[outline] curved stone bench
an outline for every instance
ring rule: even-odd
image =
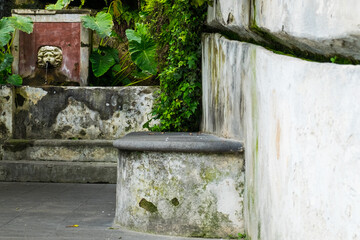
[[[114,146],[119,149],[119,156],[117,190],[117,199],[115,223],[133,230],[161,234],[196,237],[224,237],[235,236],[244,231],[243,208],[244,169],[243,146],[241,142],[225,139],[210,135],[197,133],[164,133],[139,132],[129,134],[114,142]]]

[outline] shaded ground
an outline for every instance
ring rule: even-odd
[[[115,210],[115,192],[116,185],[112,184],[69,184],[47,183],[8,183],[0,182],[0,240],[16,240],[20,239],[33,240],[56,240],[60,239],[67,240],[80,240],[84,239],[89,240],[153,240],[157,239],[162,240],[184,240],[189,238],[183,238],[142,234],[119,229],[112,229]],[[73,226],[78,224],[78,228]]]

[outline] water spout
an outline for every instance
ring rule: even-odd
[[[45,65],[46,70],[45,79],[45,85],[49,84],[47,82],[47,77],[48,71],[49,63],[50,62],[46,61],[46,67]]]

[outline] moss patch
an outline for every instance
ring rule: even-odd
[[[139,206],[144,209],[152,213],[154,213],[158,211],[157,207],[151,202],[150,202],[143,198],[139,203]]]
[[[4,144],[4,150],[14,152],[20,151],[24,150],[29,147],[32,147],[34,144],[32,140],[14,139],[9,141]]]
[[[177,206],[180,204],[177,198],[173,198],[171,201],[172,205]]]

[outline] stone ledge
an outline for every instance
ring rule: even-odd
[[[38,140],[16,139],[12,139],[5,142],[3,146],[3,160],[21,160],[50,161],[80,162],[117,162],[117,149],[113,147],[113,141],[109,140],[64,140],[48,139]]]
[[[73,9],[55,10],[37,9],[13,9],[12,12],[13,14],[24,15],[46,15],[65,14],[91,14],[91,10],[87,9]]]
[[[112,147],[114,141],[112,140],[75,140],[68,139],[70,140],[56,139],[41,139],[37,140],[27,139],[12,139],[5,141],[4,146],[4,148],[8,147],[21,146],[19,145],[28,146],[73,146],[71,147],[80,146],[91,146]]]
[[[57,162],[49,161],[33,161],[24,160],[20,161],[0,161],[0,181],[29,182],[47,182],[70,183],[116,183],[116,173],[117,163],[95,163],[73,162],[69,163],[56,161]]]
[[[217,136],[201,133],[186,133],[182,132],[178,133],[173,133],[165,132],[167,133],[153,132],[135,132],[129,134],[118,140],[114,140],[114,146],[120,150],[135,151],[147,151],[168,152],[199,153],[215,153],[238,152],[243,152],[243,142],[217,137]]]

